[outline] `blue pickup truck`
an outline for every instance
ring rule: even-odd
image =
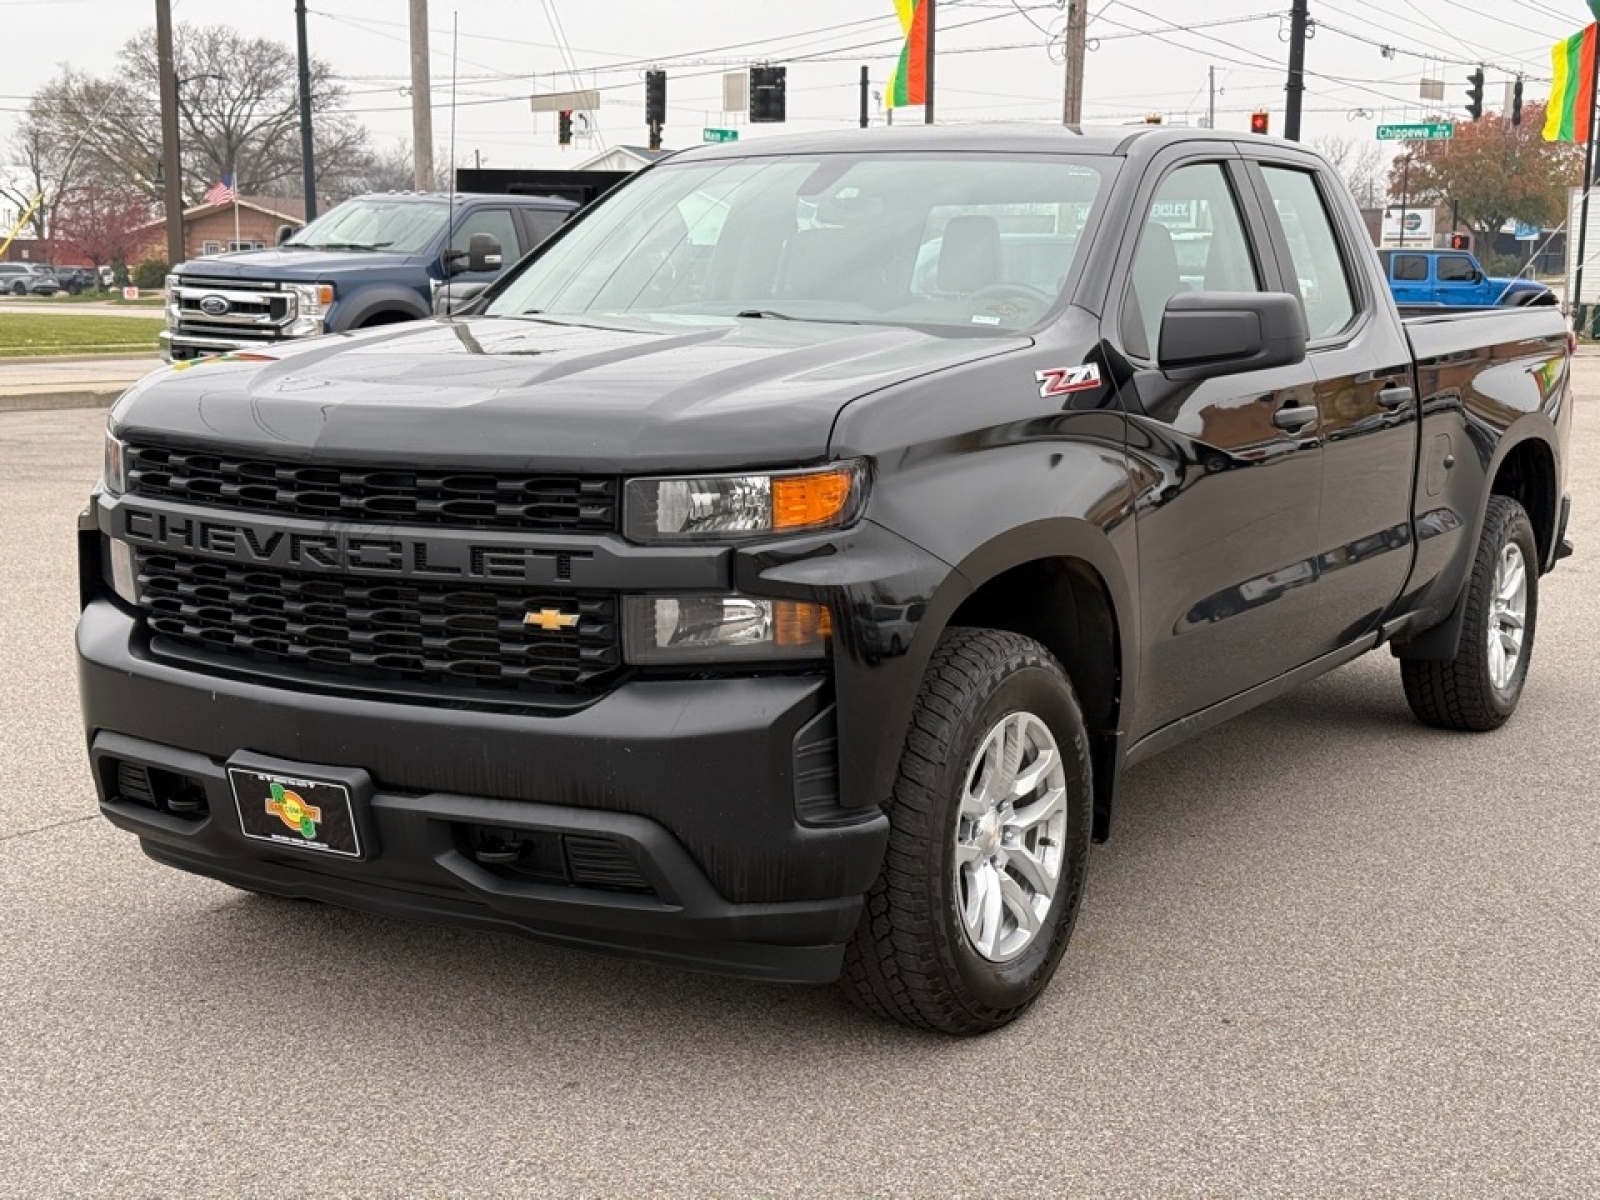
[[[277,248],[206,257],[182,264],[166,279],[167,327],[160,336],[165,357],[175,361],[261,347],[285,340],[414,320],[432,315],[434,294],[447,283],[465,295],[487,283],[554,232],[580,206],[573,200],[554,196],[403,193],[365,195],[343,202],[296,233],[283,228]]]
[[[1531,305],[1552,305],[1556,303],[1554,293],[1544,285],[1528,279],[1490,277],[1470,252],[1424,249],[1384,249],[1380,254],[1395,302],[1403,310],[1419,309],[1517,307]]]

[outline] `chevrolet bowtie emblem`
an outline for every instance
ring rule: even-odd
[[[580,620],[578,615],[565,613],[557,609],[546,609],[527,613],[524,618],[524,624],[550,632],[575,628]]]

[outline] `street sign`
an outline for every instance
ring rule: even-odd
[[[1423,123],[1388,125],[1380,125],[1377,129],[1377,139],[1381,141],[1418,141],[1451,140],[1454,136],[1454,124],[1447,122],[1429,122]]]
[[[1531,242],[1538,241],[1541,235],[1541,230],[1539,226],[1524,223],[1518,220],[1515,222],[1514,237],[1516,241]]]
[[[738,141],[738,133],[737,129],[717,128],[703,128],[703,143],[723,143]]]

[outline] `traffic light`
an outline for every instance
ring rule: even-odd
[[[564,147],[572,144],[573,136],[573,115],[572,110],[561,110],[558,115],[558,140],[560,145]]]
[[[1469,82],[1467,109],[1472,120],[1476,121],[1482,118],[1484,111],[1485,77],[1485,70],[1481,66],[1467,77]]]
[[[659,69],[652,69],[646,73],[645,79],[646,91],[646,119],[648,131],[648,148],[653,151],[662,149],[662,131],[666,118],[666,100],[667,78],[666,71]]]
[[[1265,136],[1270,133],[1270,117],[1267,111],[1257,111],[1252,113],[1250,121],[1250,129],[1253,134]]]
[[[1470,234],[1462,233],[1453,233],[1450,238],[1450,249],[1457,251],[1472,251],[1472,239]]]
[[[1522,115],[1524,95],[1524,79],[1519,75],[1513,84],[1511,122],[1512,126],[1520,126],[1522,122]]]
[[[786,121],[786,68],[781,66],[750,67],[749,77],[750,107],[749,114],[751,123],[780,123]]]
[[[654,69],[647,72],[645,78],[646,104],[646,123],[652,125],[664,125],[667,118],[667,73],[660,69]]]

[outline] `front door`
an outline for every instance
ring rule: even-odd
[[[1464,254],[1442,254],[1436,258],[1436,281],[1434,287],[1435,302],[1448,306],[1480,306],[1494,304],[1495,298],[1490,295],[1491,289],[1478,268],[1474,259]]]
[[[1255,190],[1238,159],[1178,161],[1159,181],[1142,210],[1126,293],[1108,306],[1107,337],[1136,368],[1122,396],[1130,417],[1130,454],[1136,471],[1146,474],[1137,520],[1142,658],[1134,734],[1138,737],[1308,662],[1316,652],[1318,564],[1314,555],[1322,490],[1322,460],[1314,374],[1309,364],[1239,374],[1194,384],[1173,384],[1156,368],[1162,314],[1168,301],[1182,290],[1260,291],[1278,272]]]

